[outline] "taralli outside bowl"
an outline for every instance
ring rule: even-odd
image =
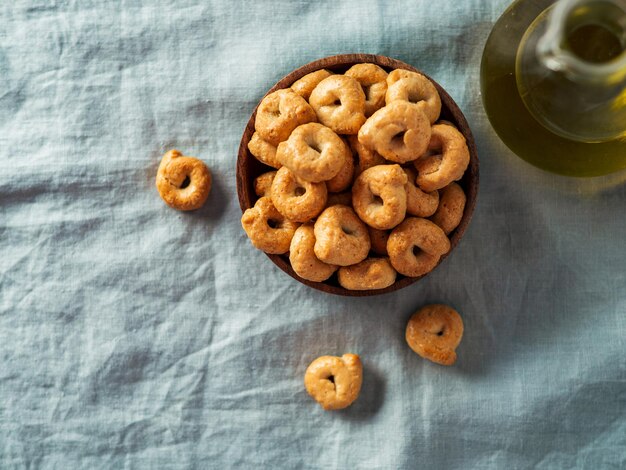
[[[280,89],[289,88],[295,81],[316,70],[325,69],[341,74],[357,63],[374,63],[389,72],[395,69],[404,69],[418,72],[430,79],[439,92],[442,104],[440,119],[449,121],[454,124],[465,137],[470,154],[470,162],[461,180],[457,182],[463,189],[467,198],[463,216],[459,225],[450,235],[450,251],[439,260],[439,264],[450,255],[459,242],[468,226],[475,207],[479,182],[479,163],[475,143],[469,126],[463,114],[455,102],[441,86],[421,71],[401,61],[384,56],[367,54],[346,54],[328,57],[311,62],[289,73],[268,90],[267,94]],[[245,128],[239,148],[237,164],[237,188],[239,201],[242,212],[252,207],[258,198],[254,190],[254,180],[261,174],[274,169],[258,161],[248,150],[248,144],[255,130],[254,126],[258,104],[254,110]],[[414,277],[405,277],[399,274],[395,283],[385,289],[371,290],[349,290],[340,286],[337,280],[337,272],[325,282],[313,282],[299,277],[291,267],[288,254],[283,255],[267,254],[271,261],[287,274],[302,283],[315,289],[328,293],[347,296],[368,296],[389,293],[403,288],[426,276]]]

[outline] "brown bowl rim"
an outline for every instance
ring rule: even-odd
[[[386,56],[369,54],[342,54],[327,57],[310,62],[294,70],[279,80],[264,96],[279,89],[287,88],[297,80],[309,73],[325,68],[334,71],[345,71],[348,67],[358,63],[373,63],[389,71],[397,68],[419,72],[430,80],[438,90],[442,103],[442,114],[449,114],[448,119],[456,125],[461,133],[465,136],[470,154],[470,162],[466,171],[459,182],[465,191],[467,200],[463,216],[459,225],[450,236],[450,251],[442,257],[435,268],[429,272],[419,277],[402,277],[389,287],[375,290],[349,290],[342,287],[324,282],[314,282],[299,277],[293,270],[286,256],[265,253],[275,265],[290,276],[303,284],[320,291],[337,295],[357,297],[379,295],[397,291],[414,283],[426,276],[435,269],[450,255],[465,233],[475,209],[479,183],[479,162],[474,137],[462,111],[451,97],[438,83],[425,73],[406,63]],[[254,131],[254,123],[258,106],[262,98],[255,107],[244,130],[238,152],[236,175],[237,190],[240,207],[243,212],[254,205],[257,197],[253,189],[254,176],[250,176],[250,165],[261,167],[267,172],[275,169],[262,164],[251,155],[247,147],[249,141]],[[336,273],[332,278],[336,278]]]

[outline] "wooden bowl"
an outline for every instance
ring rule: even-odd
[[[462,237],[471,219],[476,203],[479,179],[478,158],[475,143],[466,119],[457,105],[444,89],[432,79],[427,77],[434,83],[441,97],[442,107],[440,118],[454,123],[466,139],[470,154],[470,163],[462,179],[458,182],[464,190],[467,200],[463,216],[459,226],[450,234],[451,250],[441,258],[440,263],[450,255]],[[388,71],[395,69],[419,70],[403,62],[385,56],[365,54],[345,54],[328,57],[311,62],[291,72],[269,89],[268,94],[279,89],[287,88],[297,80],[309,73],[324,68],[337,73],[343,73],[353,65],[359,63],[373,63]],[[252,114],[244,131],[239,148],[237,166],[237,188],[239,201],[242,212],[253,206],[258,198],[254,191],[253,183],[255,178],[265,172],[275,170],[258,161],[249,151],[247,145],[253,134],[257,105]],[[414,283],[426,275],[415,278],[399,276],[394,284],[384,289],[359,291],[347,290],[338,284],[336,273],[326,282],[312,282],[299,277],[290,266],[288,254],[282,255],[267,254],[271,261],[286,273],[303,284],[324,292],[347,296],[369,296],[393,292]]]

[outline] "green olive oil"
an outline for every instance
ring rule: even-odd
[[[520,94],[516,77],[516,54],[526,32],[540,15],[553,4],[554,0],[518,0],[512,4],[495,25],[486,43],[481,64],[481,87],[483,103],[487,114],[497,134],[512,151],[533,165],[552,172],[572,176],[596,176],[606,174],[626,168],[626,137],[600,142],[587,142],[570,139],[549,130],[536,119],[527,108]],[[565,38],[565,46],[571,53],[592,64],[607,63],[623,54],[625,46],[623,38],[601,25],[593,24],[581,24],[570,29]],[[621,95],[621,105],[626,107],[626,88]]]

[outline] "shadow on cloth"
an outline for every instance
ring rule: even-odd
[[[363,366],[363,382],[360,394],[357,400],[349,407],[337,412],[338,416],[348,421],[366,421],[378,413],[382,407],[385,399],[386,391],[386,381],[383,375],[377,369],[366,363]]]

